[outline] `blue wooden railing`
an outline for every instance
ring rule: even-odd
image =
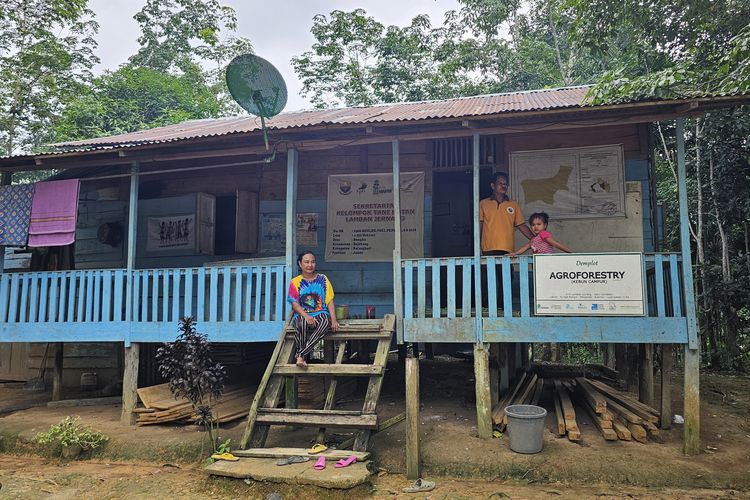
[[[475,260],[471,258],[402,259],[403,286],[404,339],[414,341],[459,342],[484,341],[634,342],[683,343],[687,341],[681,263],[679,253],[644,254],[643,274],[646,285],[647,316],[641,317],[533,317],[531,304],[533,288],[533,260],[531,256],[507,257],[482,257],[481,264],[483,307],[478,308],[475,299]],[[477,309],[481,318],[481,328],[477,332]],[[502,281],[502,288],[497,286],[498,276]],[[500,289],[503,296],[497,297]]]
[[[277,339],[285,315],[285,267],[280,265],[246,266],[133,270],[116,269],[0,274],[0,342],[94,341],[161,342],[175,339],[179,317],[191,316],[197,319],[199,331],[207,333],[211,341],[272,341]]]

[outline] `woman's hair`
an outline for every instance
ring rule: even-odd
[[[297,261],[298,265],[301,265],[302,260],[304,257],[304,256],[309,254],[313,256],[314,258],[316,257],[315,254],[311,251],[304,251],[298,255]]]
[[[533,220],[538,219],[539,219],[546,225],[548,224],[549,218],[548,214],[544,212],[536,212],[538,213],[533,213],[529,218],[529,224],[532,224]]]

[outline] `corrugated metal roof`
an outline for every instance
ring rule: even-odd
[[[539,111],[560,108],[582,107],[588,86],[580,86],[554,89],[497,94],[432,101],[400,103],[358,107],[290,112],[281,114],[266,121],[269,129],[281,130],[330,125],[349,125],[405,122],[422,120],[468,118],[515,112]],[[246,133],[260,130],[260,119],[253,116],[242,116],[215,119],[193,120],[173,125],[106,137],[61,143],[52,145],[67,151],[83,151],[169,142],[180,140],[220,136],[238,133]]]

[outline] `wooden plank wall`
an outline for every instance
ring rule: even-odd
[[[112,343],[65,343],[63,349],[63,387],[79,387],[82,373],[96,373],[99,389],[110,383],[115,383],[119,380],[118,361],[119,351],[118,344]],[[42,364],[45,348],[45,343],[28,344],[30,347],[27,367],[32,372],[34,377],[38,376],[39,370]],[[46,362],[45,378],[50,384],[54,363],[54,347],[50,345]]]
[[[393,313],[393,287],[392,264],[388,262],[367,263],[363,262],[341,262],[325,262],[327,190],[327,180],[329,175],[345,174],[354,171],[365,173],[382,173],[390,177],[392,170],[391,144],[380,144],[318,153],[301,154],[299,166],[300,181],[298,190],[299,198],[296,210],[300,213],[318,213],[318,244],[315,248],[299,247],[298,251],[311,250],[316,253],[319,271],[326,274],[334,285],[337,305],[348,304],[350,316],[364,316],[367,305],[376,306],[376,316]],[[425,185],[425,219],[424,236],[425,252],[429,257],[431,237],[431,194],[432,180],[426,152],[428,143],[424,141],[407,143],[401,148],[400,163],[403,172],[418,171],[426,172]],[[264,176],[261,188],[260,216],[276,214],[283,216],[285,208],[284,191],[285,173],[280,170]]]
[[[649,178],[649,155],[646,125],[616,125],[608,126],[604,126],[587,129],[538,133],[511,134],[501,137],[502,146],[497,149],[505,152],[500,158],[499,170],[508,171],[508,159],[511,152],[603,145],[622,144],[625,156],[625,182],[639,182],[642,207],[638,212],[642,220],[636,224],[642,227],[643,240],[642,251],[654,251],[651,184]],[[566,229],[558,234],[561,242],[571,243],[564,238],[564,233],[571,234],[579,229],[586,230],[586,226],[590,226],[590,220],[571,221],[560,225]],[[599,248],[591,248],[586,251],[615,251],[617,248],[608,248],[606,242]],[[555,235],[556,225],[553,213],[551,214],[550,231]],[[517,234],[516,239],[517,246],[523,245],[525,239]],[[622,221],[625,225],[628,221]]]

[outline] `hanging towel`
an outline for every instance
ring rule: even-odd
[[[0,186],[0,245],[11,246],[25,246],[27,242],[32,203],[35,189],[35,184],[25,184],[21,185],[16,185]]]
[[[30,222],[28,247],[62,246],[75,242],[75,232],[78,208],[79,189],[80,183],[78,179],[71,179],[38,183],[34,194]]]

